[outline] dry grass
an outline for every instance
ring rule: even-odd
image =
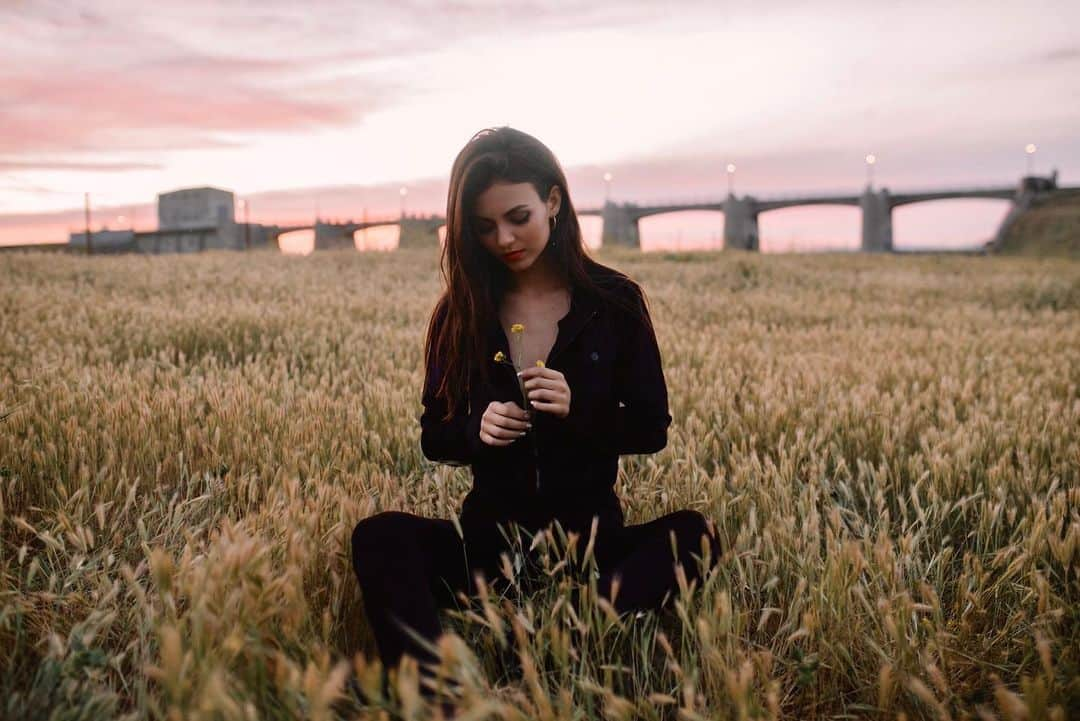
[[[651,297],[676,420],[661,454],[623,458],[618,486],[630,523],[689,506],[717,521],[725,552],[717,571],[666,614],[616,620],[587,593],[576,607],[568,601],[571,580],[558,570],[536,593],[487,594],[447,617],[446,666],[478,718],[830,718],[834,717],[1060,719],[1080,714],[1080,264],[1020,259],[850,256],[642,255],[605,249],[597,257],[641,280]],[[469,486],[468,470],[431,465],[419,453],[418,426],[422,333],[439,288],[434,252],[404,251],[391,254],[327,253],[306,258],[218,253],[199,256],[93,258],[11,254],[0,257],[0,473],[0,716],[8,718],[421,718],[413,666],[395,670],[391,698],[361,707],[342,688],[352,665],[362,685],[374,690],[379,668],[362,660],[374,651],[347,555],[348,533],[359,518],[386,508],[451,518]],[[501,649],[491,628],[513,624],[517,647]]]

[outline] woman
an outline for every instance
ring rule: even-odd
[[[654,453],[665,447],[670,417],[661,360],[642,289],[626,276],[587,258],[564,174],[550,150],[530,135],[505,127],[478,132],[458,155],[452,168],[447,209],[447,235],[440,262],[447,286],[430,319],[425,347],[426,373],[421,420],[421,449],[429,460],[472,467],[473,484],[459,515],[463,540],[450,520],[426,518],[403,512],[384,512],[360,521],[352,536],[353,563],[384,667],[395,667],[404,652],[413,655],[424,666],[437,660],[409,635],[409,628],[433,643],[441,632],[437,610],[452,603],[456,591],[475,592],[473,574],[497,579],[500,554],[509,547],[503,531],[514,524],[532,534],[554,522],[588,540],[594,516],[598,523],[594,547],[599,593],[610,600],[613,581],[619,580],[614,606],[619,613],[658,608],[677,588],[675,565],[681,564],[689,582],[699,576],[703,536],[715,563],[720,549],[710,525],[698,511],[679,511],[641,525],[626,526],[614,487],[620,454]],[[508,360],[517,354],[524,369],[518,374]],[[678,556],[672,556],[672,532]],[[511,336],[521,345],[512,350]]]

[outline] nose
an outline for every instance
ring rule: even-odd
[[[502,247],[508,247],[512,246],[515,240],[512,230],[509,226],[500,225],[498,229],[498,244]]]

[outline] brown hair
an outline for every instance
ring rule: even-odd
[[[568,191],[566,177],[553,153],[535,137],[510,127],[486,128],[475,134],[456,157],[451,171],[446,212],[446,236],[441,255],[441,270],[446,286],[429,320],[424,352],[428,368],[440,368],[443,374],[435,395],[447,399],[447,420],[452,416],[459,401],[468,396],[471,366],[479,367],[481,380],[488,383],[487,363],[482,362],[488,354],[486,329],[498,322],[497,308],[509,283],[510,271],[482,246],[475,236],[471,219],[477,197],[495,182],[530,183],[542,199],[547,200],[552,186],[559,186],[561,202],[551,240],[543,253],[554,255],[555,265],[569,285],[586,288],[649,324],[647,306],[630,301],[611,284],[597,282],[595,270],[605,268],[586,255],[578,220]],[[644,295],[638,285],[617,271],[609,271],[615,279],[627,282]]]

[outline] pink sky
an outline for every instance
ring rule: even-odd
[[[478,128],[509,123],[541,138],[560,156],[579,208],[603,202],[603,172],[612,172],[611,198],[642,203],[721,197],[726,191],[726,162],[737,163],[736,190],[764,197],[795,192],[858,191],[865,181],[865,153],[876,153],[875,181],[894,189],[1015,183],[1025,166],[1024,144],[1036,142],[1035,171],[1059,170],[1061,183],[1080,185],[1080,37],[1080,5],[1070,2],[917,2],[894,6],[843,0],[768,3],[768,10],[711,2],[498,3],[464,0],[455,3],[225,2],[206,0],[146,4],[115,0],[78,4],[44,1],[0,4],[0,244],[59,241],[82,224],[82,193],[91,192],[96,226],[155,227],[155,193],[192,185],[224,186],[250,201],[255,222],[308,220],[317,208],[325,218],[397,213],[403,184],[409,211],[443,212],[449,166],[463,143]],[[971,245],[989,237],[1007,207],[1000,201],[954,201],[901,208],[894,216],[898,246]],[[837,206],[762,215],[764,248],[852,247],[858,243],[858,211]],[[705,247],[723,233],[720,214],[680,214],[642,221],[643,246]]]

